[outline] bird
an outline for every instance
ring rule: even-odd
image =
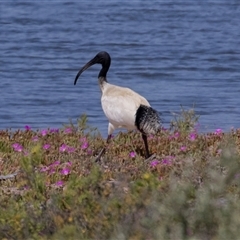
[[[141,133],[145,148],[145,157],[148,158],[151,156],[148,145],[147,136],[148,134],[154,135],[161,130],[161,120],[158,112],[150,106],[150,103],[142,96],[129,88],[119,86],[115,85],[109,83],[107,79],[107,74],[111,64],[111,58],[108,52],[104,51],[101,51],[93,58],[82,67],[77,74],[75,78],[74,85],[76,85],[78,79],[83,72],[93,65],[101,63],[102,67],[98,75],[98,81],[102,95],[101,96],[101,102],[102,108],[109,122],[108,125],[108,134],[106,142],[108,144],[110,140],[115,129],[122,128],[129,130],[137,130]],[[100,152],[96,159],[96,162],[100,160],[106,149],[106,145]]]

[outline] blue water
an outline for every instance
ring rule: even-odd
[[[100,68],[98,64],[82,74],[76,86],[72,85],[79,69],[100,51],[104,50],[109,52],[112,58],[112,64],[108,74],[108,81],[114,84],[130,87],[148,99],[153,108],[161,112],[164,120],[164,126],[168,128],[173,112],[179,113],[181,104],[185,109],[191,108],[194,104],[196,113],[201,116],[199,120],[202,131],[213,131],[217,128],[222,128],[225,132],[232,127],[240,128],[240,107],[240,2],[236,0],[214,1],[77,1],[73,2],[55,1],[0,1],[0,91],[1,95],[0,128],[22,129],[25,125],[29,125],[36,129],[51,127],[60,127],[71,119],[75,122],[78,117],[85,112],[88,116],[90,125],[97,127],[105,137],[107,133],[107,120],[101,108],[99,87],[97,83],[97,78]]]

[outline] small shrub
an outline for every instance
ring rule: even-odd
[[[198,119],[192,112],[183,110],[182,114],[173,120],[172,129],[162,131],[160,135],[148,137],[151,151],[155,153],[155,158],[145,161],[143,144],[140,133],[135,132],[121,133],[112,138],[100,163],[95,163],[96,156],[105,145],[105,140],[101,138],[98,132],[87,126],[87,119],[84,115],[75,126],[71,123],[60,129],[46,129],[34,131],[28,125],[24,130],[12,131],[8,130],[0,131],[1,140],[0,145],[0,239],[181,239],[237,239],[240,233],[239,221],[240,209],[240,173],[239,169],[240,159],[240,129],[234,130],[228,133],[223,133],[219,128],[215,132],[202,134],[193,129]]]

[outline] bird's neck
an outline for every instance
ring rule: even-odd
[[[108,65],[105,64],[101,66],[103,67],[102,68],[99,73],[98,78],[103,77],[105,77],[105,79],[110,66],[110,64],[106,64]]]
[[[101,91],[103,91],[104,87],[107,82],[107,81],[106,77],[101,77],[101,75],[98,79],[98,81]]]

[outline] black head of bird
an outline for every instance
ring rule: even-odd
[[[150,157],[149,148],[148,150],[147,134],[156,134],[160,129],[161,123],[160,118],[156,110],[154,110],[146,99],[137,93],[130,89],[114,85],[107,82],[106,76],[109,69],[111,63],[111,59],[109,53],[102,51],[104,52],[100,52],[80,69],[75,79],[74,83],[75,85],[79,77],[82,73],[84,71],[94,64],[101,64],[102,67],[99,73],[98,78],[99,83],[102,93],[101,102],[103,110],[105,114],[109,121],[108,130],[108,134],[107,143],[108,143],[114,130],[118,128],[124,128],[130,130],[138,129],[142,134],[143,139],[146,151],[146,158]],[[96,160],[100,160],[101,157],[105,151],[105,148],[103,148],[98,156]]]
[[[105,77],[106,79],[106,75],[109,69],[111,62],[111,58],[109,54],[107,52],[103,51],[101,52],[100,52],[91,60],[82,67],[79,71],[75,79],[74,84],[75,86],[76,84],[78,79],[81,74],[90,67],[95,64],[101,64],[102,66],[102,68],[100,72],[99,73],[98,78],[101,77]]]

